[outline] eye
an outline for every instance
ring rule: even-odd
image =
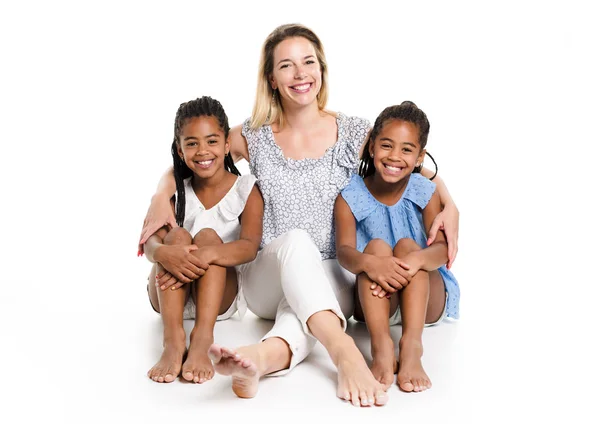
[[[212,140],[208,140],[208,143],[209,145],[213,145],[218,144],[218,140],[210,139]]]
[[[284,64],[279,68],[282,69],[286,68],[290,66],[289,64]]]
[[[197,145],[197,142],[193,141],[189,141],[191,142],[186,143],[186,147],[192,147]]]
[[[406,147],[402,149],[402,151],[408,153],[412,153],[412,149],[408,148],[407,149]]]
[[[310,59],[306,61],[305,64],[310,65],[310,64],[314,64],[315,62],[314,60]]]
[[[389,144],[382,144],[381,147],[385,149],[390,149],[392,146]]]

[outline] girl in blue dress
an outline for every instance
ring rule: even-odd
[[[388,107],[377,118],[362,155],[359,171],[336,199],[335,210],[336,247],[339,263],[357,276],[355,318],[366,322],[371,338],[372,363],[371,370],[375,378],[389,388],[394,381],[394,373],[398,372],[397,385],[404,391],[422,391],[431,387],[431,382],[421,365],[423,326],[436,324],[446,317],[457,318],[460,293],[456,279],[444,265],[447,261],[447,243],[443,232],[438,232],[435,239],[426,239],[435,217],[441,210],[440,198],[435,184],[418,173],[422,165],[430,126],[425,113],[409,100],[399,105]],[[402,323],[403,330],[399,345],[399,357],[397,361],[389,326]]]

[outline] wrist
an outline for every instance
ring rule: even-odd
[[[156,201],[162,202],[163,201],[168,201],[170,200],[170,196],[167,194],[163,192],[156,192],[151,198],[151,203],[153,203]]]

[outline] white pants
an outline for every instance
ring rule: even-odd
[[[316,312],[330,310],[340,318],[342,327],[346,330],[346,319],[353,313],[355,276],[340,266],[336,259],[322,260],[318,249],[306,231],[297,229],[281,235],[259,251],[255,261],[241,266],[238,272],[244,297],[250,310],[259,317],[266,319],[275,319],[275,323],[271,331],[264,336],[260,341],[273,337],[279,337],[287,342],[292,353],[290,368],[270,375],[281,375],[287,373],[308,356],[316,342],[307,326],[307,320]]]

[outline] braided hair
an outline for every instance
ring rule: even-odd
[[[202,116],[213,117],[217,119],[226,139],[230,130],[227,116],[220,102],[208,96],[204,96],[180,105],[177,111],[174,124],[174,136],[171,149],[173,160],[174,175],[176,183],[177,196],[176,209],[176,221],[179,226],[183,226],[185,211],[185,199],[184,180],[192,176],[193,172],[185,163],[178,153],[179,138],[183,127],[189,119]],[[225,169],[229,172],[235,175],[241,175],[239,171],[235,166],[231,156],[229,153],[225,156],[224,163]]]
[[[412,123],[416,125],[419,131],[419,142],[421,151],[426,147],[430,126],[428,119],[425,113],[420,109],[412,101],[405,101],[398,105],[390,106],[383,110],[377,118],[373,128],[369,134],[367,144],[363,150],[359,166],[359,175],[364,178],[374,174],[375,170],[374,162],[370,155],[369,147],[375,140],[380,133],[385,123],[390,120],[398,120]],[[426,153],[432,160],[436,168],[435,173],[431,180],[437,175],[437,163],[427,151]],[[413,173],[420,173],[423,165],[422,164],[413,170]]]

